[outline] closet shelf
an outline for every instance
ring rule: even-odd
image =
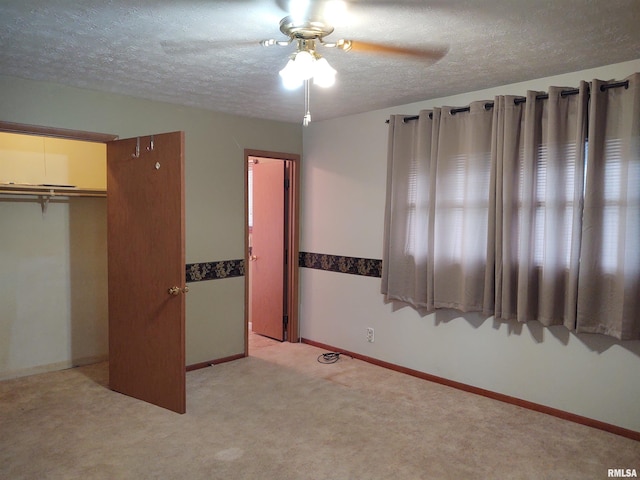
[[[81,188],[70,186],[48,185],[9,184],[0,184],[0,195],[26,195],[51,198],[52,197],[106,197],[106,190]]]

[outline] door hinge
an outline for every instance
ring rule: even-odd
[[[288,315],[284,315],[283,318],[283,337],[284,341],[288,341],[288,322],[289,320]]]
[[[288,190],[290,187],[290,179],[285,179],[284,184],[285,190]]]

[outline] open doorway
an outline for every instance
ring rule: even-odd
[[[263,338],[267,341],[286,341],[295,342],[299,341],[298,324],[298,239],[299,155],[251,150],[245,150],[246,209],[245,262],[245,355],[249,354],[249,339]]]

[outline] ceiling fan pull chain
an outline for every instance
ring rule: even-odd
[[[304,79],[304,92],[305,114],[303,118],[303,126],[308,126],[311,120],[310,109],[310,79]]]

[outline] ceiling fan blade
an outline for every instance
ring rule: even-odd
[[[440,45],[434,45],[427,48],[418,48],[404,47],[382,44],[368,42],[349,40],[337,41],[339,47],[346,51],[350,51],[386,55],[400,55],[429,60],[436,62],[445,56],[449,50],[448,46]]]

